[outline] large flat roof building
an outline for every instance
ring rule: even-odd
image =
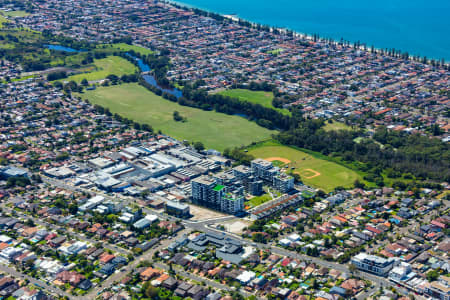
[[[167,200],[165,203],[165,211],[169,214],[179,217],[184,218],[186,218],[190,216],[190,209],[189,205],[175,201]]]
[[[28,174],[26,170],[12,166],[9,166],[2,169],[0,169],[0,175],[7,179],[7,178],[14,177],[28,177]]]
[[[214,235],[207,233],[202,233],[196,237],[187,244],[187,247],[197,251],[204,251],[209,244],[212,244],[216,246],[216,256],[218,257],[236,264],[239,264],[244,258],[243,256],[245,252],[243,246],[240,241],[234,239],[228,238],[220,234]]]
[[[394,266],[394,259],[387,259],[380,257],[364,253],[360,253],[352,258],[351,263],[361,270],[375,274],[381,276],[386,276],[389,272]]]

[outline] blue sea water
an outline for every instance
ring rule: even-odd
[[[426,56],[430,58],[450,60],[450,0],[380,0],[374,1],[360,0],[223,0],[176,0],[177,3],[223,14],[234,14],[243,19],[262,24],[291,29],[301,33],[318,34],[322,37],[331,38],[337,40],[344,39],[353,42],[359,41],[368,45],[369,47],[373,45],[378,48],[394,48],[413,55]]]

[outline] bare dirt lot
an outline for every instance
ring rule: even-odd
[[[228,215],[224,214],[202,207],[191,204],[189,204],[190,208],[190,212],[193,217],[189,220],[196,221],[201,221],[218,218],[223,217]]]
[[[223,224],[225,228],[226,231],[236,234],[242,234],[244,228],[245,228],[251,225],[253,223],[250,221],[242,220],[238,220],[236,221],[232,221],[226,222]]]

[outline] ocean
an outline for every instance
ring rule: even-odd
[[[343,39],[353,42],[359,41],[370,47],[396,49],[414,55],[425,56],[429,58],[450,60],[450,0],[381,0],[375,1],[357,0],[223,0],[177,0],[178,3],[226,15],[233,14],[240,18],[261,24],[291,29],[301,33],[316,34],[320,36],[337,40]]]

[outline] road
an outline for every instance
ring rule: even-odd
[[[103,290],[109,288],[114,284],[118,282],[126,275],[132,271],[137,267],[140,262],[147,260],[151,261],[155,252],[165,248],[173,241],[166,239],[161,241],[160,240],[160,245],[156,247],[155,246],[151,248],[145,252],[138,258],[133,261],[126,266],[122,268],[119,272],[113,274],[87,294],[86,296],[90,298],[95,296]],[[177,236],[182,234],[186,231],[184,230],[177,234]]]
[[[270,249],[271,253],[292,258],[301,260],[331,269],[335,269],[341,272],[344,272],[351,275],[348,265],[331,262],[315,257],[304,255],[299,253],[275,246],[252,242],[239,236],[227,233],[211,228],[207,228],[202,224],[190,224],[193,229],[214,234],[225,234],[225,235],[241,241],[245,245],[254,247],[260,249]],[[371,291],[376,291],[380,286],[389,287],[394,287],[402,293],[407,295],[408,291],[399,287],[385,278],[374,275],[364,272],[358,272],[358,276],[363,279],[371,281],[373,285]],[[367,297],[367,293],[363,296]]]
[[[370,288],[366,291],[363,291],[356,295],[356,299],[360,300],[364,300],[369,298],[369,296],[370,296],[377,292],[377,288],[378,287],[374,286]]]
[[[11,214],[14,212],[16,214],[20,217],[24,219],[33,221],[34,223],[50,229],[67,231],[71,235],[82,241],[91,243],[92,244],[101,243],[103,247],[113,251],[118,252],[125,255],[132,253],[131,251],[122,248],[108,243],[103,241],[95,240],[75,232],[70,228],[70,229],[50,223],[41,220],[32,216],[24,214],[16,211],[6,206],[3,202],[0,206],[3,210],[3,211],[7,212]]]
[[[183,269],[177,266],[173,266],[172,270],[177,274],[181,276],[198,282],[202,282],[211,287],[215,289],[227,291],[234,291],[236,290],[231,287],[220,283],[205,277],[198,276],[192,273],[184,271]],[[158,268],[162,269],[166,271],[169,271],[169,267],[167,265],[159,263],[154,263],[154,266]],[[253,295],[240,288],[239,293],[240,293],[246,297]]]
[[[90,292],[85,296],[89,298],[94,297],[103,290],[109,288],[114,284],[118,282],[126,275],[133,271],[137,267],[139,263],[146,260],[151,261],[155,252],[159,251],[168,247],[168,246],[173,240],[167,239],[160,241],[159,245],[148,250],[142,254],[139,258],[135,260],[131,263],[124,267],[122,271],[112,275],[100,285],[96,287]],[[173,266],[172,270],[177,274],[183,277],[199,282],[203,282],[207,285],[215,289],[230,291],[234,290],[230,287],[204,277],[198,276],[194,274],[184,271],[181,267]],[[154,262],[153,265],[158,268],[169,272],[169,265],[157,262]],[[173,238],[174,240],[179,236],[181,236],[189,231],[188,229],[184,229],[176,234]],[[243,290],[239,291],[247,297],[251,295],[247,292]]]
[[[70,298],[71,299],[77,299],[81,300],[85,298],[82,297],[74,296],[54,286],[52,286],[40,280],[34,278],[28,275],[27,275],[7,266],[0,264],[0,270],[4,273],[9,274],[17,278],[26,279],[31,283],[37,286],[42,288],[46,293],[53,294],[57,296],[66,296]]]
[[[187,228],[198,231],[210,233],[215,235],[220,234],[236,239],[237,239],[246,245],[261,249],[270,249],[272,253],[279,255],[302,260],[316,264],[323,267],[336,269],[341,272],[351,273],[347,265],[330,262],[316,257],[312,257],[284,249],[276,246],[257,243],[251,241],[235,234],[230,233],[217,230],[207,226],[220,222],[232,220],[237,217],[231,216],[202,221],[189,221],[166,215],[147,208],[143,208],[143,211],[149,214],[154,214],[163,219],[168,219],[172,221],[179,221]],[[408,291],[399,287],[385,278],[376,276],[365,272],[358,272],[358,276],[363,279],[371,281],[373,284],[372,288],[362,296],[367,297],[369,292],[370,293],[377,290],[380,286],[389,287],[394,287],[402,293],[407,295]],[[55,179],[43,178],[44,182],[70,190],[77,191],[83,191],[83,189],[77,188]],[[102,194],[106,198],[117,201],[120,200],[127,204],[131,203],[133,199],[126,199],[122,198],[118,199],[114,199],[108,195]],[[92,191],[86,190],[84,191],[94,195]]]

